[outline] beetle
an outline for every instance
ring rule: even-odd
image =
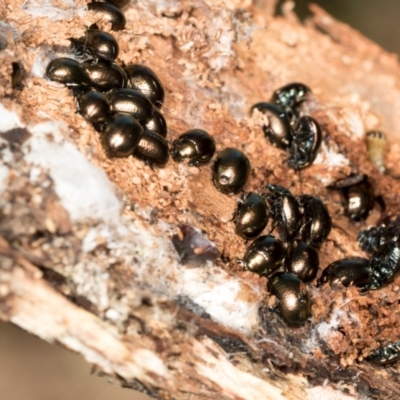
[[[214,155],[215,149],[215,141],[209,133],[201,129],[191,129],[181,135],[173,142],[171,152],[172,157],[175,161],[180,162],[186,159],[189,165],[199,166],[197,165],[208,163]]]
[[[219,153],[212,166],[212,179],[215,186],[219,191],[225,194],[234,193],[238,192],[245,184],[249,176],[251,167],[250,162],[246,155],[241,151],[235,148],[226,148]]]
[[[246,239],[250,239],[259,235],[267,225],[269,217],[265,200],[262,196],[254,192],[250,193],[244,194],[235,211],[233,220],[235,223],[235,230],[238,235]]]
[[[271,144],[281,149],[286,150],[290,147],[292,140],[292,129],[286,112],[278,106],[272,103],[262,102],[254,104],[251,110],[251,114],[256,109],[259,111],[265,116],[262,128],[265,135],[267,137]]]
[[[374,190],[372,185],[369,180],[367,175],[352,175],[346,180],[335,186],[335,188],[341,188],[344,199],[345,213],[349,218],[355,221],[361,221],[366,219],[374,207],[375,199]]]
[[[277,300],[277,307],[282,317],[288,324],[296,326],[303,325],[311,315],[311,301],[305,284],[295,275],[288,273],[278,273],[271,277],[269,284],[269,288],[272,294],[276,296]]]
[[[70,58],[61,57],[51,61],[48,65],[46,69],[46,75],[50,80],[65,84],[68,87],[91,87],[91,81],[87,73],[83,67],[77,61]]]
[[[97,62],[87,61],[81,64],[84,67],[90,78],[92,83],[92,86],[98,90],[105,92],[115,88],[122,88],[126,87],[127,78],[123,69],[114,63],[104,62]]]
[[[365,230],[361,230],[358,235],[358,240],[360,248],[364,251],[372,253],[380,248],[387,243],[391,241],[399,241],[400,237],[400,217],[396,217],[392,222],[390,217],[386,217],[375,227],[371,227]]]
[[[321,144],[322,139],[322,135],[320,127],[317,121],[311,117],[307,116],[300,117],[293,131],[292,139],[290,149],[290,155],[288,161],[288,166],[296,170],[304,169],[305,168],[312,164],[315,159]]]
[[[244,268],[263,276],[269,276],[278,269],[284,266],[286,255],[286,250],[282,242],[274,236],[266,235],[267,236],[262,236],[255,240],[248,248],[243,258]]]
[[[309,87],[302,83],[295,82],[286,85],[276,90],[273,94],[271,101],[279,106],[287,113],[292,124],[294,124],[300,116],[301,107],[302,103],[306,100],[308,95],[311,91]]]
[[[90,91],[82,95],[77,98],[78,112],[89,122],[94,125],[95,129],[101,131],[104,124],[108,122],[111,118],[110,105],[106,96],[99,92],[95,91]]]
[[[314,248],[310,246],[305,242],[300,240],[293,240],[289,245],[287,250],[286,267],[288,272],[293,274],[297,276],[302,282],[307,283],[312,281],[316,277],[319,267],[319,262],[318,251]]]
[[[303,211],[302,214],[302,220],[299,232],[300,237],[311,246],[318,246],[327,238],[331,230],[332,222],[329,212],[323,202],[318,198],[308,195],[302,195],[297,197],[298,202]]]
[[[95,23],[89,27],[84,36],[78,39],[74,38],[70,38],[71,45],[76,57],[92,56],[96,61],[100,59],[112,62],[116,59],[119,53],[119,46],[117,41],[112,35],[107,32],[101,31]]]
[[[128,114],[139,121],[142,124],[146,124],[153,116],[153,106],[149,100],[141,93],[135,90],[127,88],[120,89],[113,89],[105,94],[110,102],[112,112],[119,113]]]
[[[144,65],[138,64],[130,64],[126,66],[125,65],[124,69],[128,78],[128,86],[131,88],[139,91],[151,101],[156,107],[161,108],[164,101],[164,97],[165,95],[163,86],[160,80],[157,76],[152,69]]]
[[[118,31],[124,29],[126,24],[126,20],[124,14],[120,10],[120,9],[113,5],[108,3],[98,2],[92,2],[88,4],[88,9],[95,12],[103,21],[107,22],[111,22],[112,30]]]
[[[302,219],[299,204],[297,200],[288,189],[278,185],[269,184],[265,186],[268,190],[268,192],[262,194],[269,209],[270,216],[271,216],[277,229],[281,239],[285,242],[289,241],[295,237],[299,230]]]
[[[108,157],[126,157],[132,154],[138,145],[143,134],[143,129],[139,122],[130,116],[123,114],[117,114],[106,126],[104,130],[101,134],[101,142]]]
[[[400,340],[399,342],[391,343],[385,346],[380,347],[369,354],[366,358],[366,360],[372,362],[376,364],[384,365],[396,362],[396,361],[400,360]]]
[[[169,158],[168,145],[166,141],[162,136],[155,132],[147,129],[144,129],[143,135],[140,140],[134,152],[135,156],[142,159],[152,165],[160,166],[161,167],[166,165]]]
[[[393,281],[396,275],[400,270],[400,245],[399,241],[389,241],[378,249],[377,251],[373,253],[369,261],[369,265],[372,271],[371,282],[368,289],[378,289]]]
[[[328,265],[323,272],[318,282],[318,286],[328,282],[331,286],[340,284],[347,287],[354,285],[363,289],[368,289],[371,283],[372,274],[372,270],[369,264],[369,260],[361,257],[351,257],[338,260]]]
[[[167,124],[165,119],[163,115],[158,108],[154,107],[153,108],[153,115],[144,125],[145,128],[154,132],[155,132],[165,138],[167,134]]]

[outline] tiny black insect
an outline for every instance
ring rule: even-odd
[[[288,247],[288,252],[286,262],[287,271],[295,275],[302,281],[305,283],[311,282],[316,276],[319,268],[319,259],[317,250],[309,246],[306,242],[298,240],[293,240]]]
[[[347,186],[343,187],[342,191],[345,201],[345,212],[348,217],[355,221],[360,221],[366,219],[372,210],[374,206],[375,200],[374,190],[367,176],[363,175],[361,181],[357,183]]]
[[[308,195],[303,195],[296,197],[303,210],[302,222],[299,233],[301,238],[311,246],[318,246],[324,241],[325,241],[331,231],[332,223],[330,215],[324,203],[318,198]]]
[[[371,282],[372,272],[371,268],[367,259],[359,257],[352,257],[350,258],[340,259],[330,264],[323,272],[321,277],[318,282],[319,286],[327,282],[332,286],[339,284],[346,286],[354,285],[364,289],[368,289]]]
[[[88,4],[88,9],[94,11],[103,21],[107,22],[111,22],[112,29],[116,31],[124,29],[126,22],[125,16],[118,8],[113,5],[108,3],[98,2],[93,2]]]
[[[281,186],[269,184],[266,187],[270,193],[263,194],[263,196],[266,201],[271,216],[277,229],[281,239],[285,242],[292,240],[298,233],[302,219],[298,201],[296,199],[289,190]]]
[[[321,144],[322,136],[320,127],[317,121],[311,117],[307,116],[303,116],[298,121],[293,131],[293,136],[290,148],[290,156],[288,160],[288,165],[292,168],[296,170],[304,169],[305,168],[312,164],[315,159]]]
[[[372,253],[380,248],[387,243],[391,241],[399,241],[400,237],[400,217],[397,217],[392,221],[387,217],[380,222],[376,227],[371,227],[365,230],[361,230],[358,236],[358,240],[360,248],[364,251]]]
[[[90,87],[91,81],[87,73],[80,63],[72,59],[63,57],[51,61],[48,65],[46,71],[46,75],[50,80],[62,83],[69,87]]]
[[[389,241],[389,242],[380,247],[377,251],[373,253],[369,261],[369,265],[372,271],[371,282],[369,286],[370,289],[378,289],[393,281],[400,268],[400,243],[397,241]]]
[[[212,166],[212,177],[215,187],[221,192],[225,194],[234,193],[238,192],[245,184],[249,176],[251,167],[247,156],[241,151],[235,148],[226,148],[219,153]]]
[[[262,196],[253,192],[242,196],[242,201],[239,203],[234,215],[235,229],[237,234],[246,239],[254,238],[260,234],[266,226],[269,218],[265,201]]]
[[[104,92],[117,88],[122,88],[126,87],[127,79],[124,70],[115,63],[103,62],[100,61],[98,62],[87,61],[81,64],[84,67],[90,78],[92,83],[92,87]]]
[[[251,110],[252,113],[256,109],[262,113],[266,117],[262,128],[265,135],[268,139],[270,143],[279,148],[285,150],[290,147],[292,139],[292,129],[287,114],[278,106],[274,104],[265,102],[261,102],[254,105]]]
[[[116,113],[128,114],[139,121],[142,124],[146,124],[153,116],[153,106],[149,100],[141,93],[136,90],[132,89],[122,88],[124,89],[114,89],[110,91],[106,94],[110,102],[111,110]]]
[[[153,115],[144,126],[146,129],[151,130],[157,133],[163,137],[165,138],[167,134],[167,125],[166,121],[164,117],[158,108],[154,107],[153,108]]]
[[[90,91],[77,98],[78,112],[89,122],[94,125],[96,129],[101,131],[103,125],[109,121],[111,117],[110,110],[110,105],[106,96],[101,93],[94,91]]]
[[[286,249],[281,241],[273,236],[269,235],[265,236],[262,236],[255,240],[248,248],[244,256],[243,260],[245,268],[248,270],[264,276],[268,276],[278,269],[283,267],[286,259]]]
[[[171,153],[172,156],[175,161],[179,162],[187,160],[189,165],[198,165],[208,163],[214,155],[215,149],[215,142],[212,136],[207,132],[201,129],[192,129],[180,135],[178,139],[173,142]]]
[[[138,64],[129,64],[124,68],[128,78],[128,86],[131,88],[139,91],[149,99],[156,107],[161,108],[164,101],[164,89],[162,83],[152,69],[144,65]]]
[[[143,133],[143,128],[135,119],[128,115],[122,114],[117,114],[106,126],[104,130],[101,134],[101,141],[104,149],[108,157],[126,157],[132,154],[138,145]]]
[[[135,150],[134,155],[142,159],[152,165],[160,166],[161,167],[166,165],[169,158],[168,145],[166,141],[162,136],[157,133],[147,129],[145,129],[143,135],[140,140]]]
[[[271,101],[279,106],[287,113],[292,124],[294,124],[301,115],[301,106],[303,102],[307,99],[307,95],[312,92],[309,87],[301,83],[290,83],[276,90],[273,95]]]
[[[303,325],[311,315],[311,303],[306,286],[297,276],[289,273],[278,273],[272,277],[269,282],[269,287],[272,294],[276,296],[278,309],[284,320],[291,325]]]
[[[366,358],[366,360],[372,362],[376,364],[384,365],[396,362],[396,361],[400,360],[400,341],[395,343],[391,343],[385,346],[383,346],[371,352]]]
[[[119,46],[117,40],[109,33],[100,30],[95,23],[86,32],[85,36],[78,39],[74,38],[70,38],[71,44],[76,57],[81,57],[90,56],[96,60],[100,59],[112,62],[116,59],[119,53]]]

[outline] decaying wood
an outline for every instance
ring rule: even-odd
[[[107,160],[95,132],[75,111],[74,99],[66,88],[46,80],[43,72],[49,60],[67,51],[69,37],[80,37],[96,17],[84,9],[85,2],[76,0],[76,6],[48,2],[7,0],[0,10],[0,90],[0,196],[0,319],[9,321],[50,342],[60,344],[83,355],[87,361],[119,383],[161,399],[298,399],[395,398],[400,395],[399,366],[378,367],[364,361],[365,356],[382,343],[398,340],[400,307],[398,303],[399,279],[384,289],[362,296],[355,287],[344,290],[309,287],[313,301],[313,319],[302,328],[289,328],[274,310],[274,300],[266,291],[266,279],[244,271],[237,259],[243,255],[246,244],[235,235],[231,218],[238,198],[217,193],[210,179],[210,166],[196,168],[170,161],[165,169],[153,169],[134,158]],[[354,172],[367,174],[391,216],[400,211],[399,152],[400,68],[396,58],[312,5],[313,16],[302,25],[286,4],[284,17],[273,17],[276,2],[194,1],[132,3],[125,11],[128,22],[125,30],[113,33],[120,43],[119,63],[142,62],[154,69],[166,88],[166,100],[162,110],[168,122],[170,142],[187,129],[199,127],[207,130],[216,138],[218,151],[225,147],[240,147],[249,157],[253,170],[245,191],[255,190],[267,182],[288,186],[295,194],[308,193],[324,198],[334,219],[334,230],[320,250],[321,269],[337,258],[362,254],[355,238],[364,225],[346,220],[339,197],[326,186]],[[316,162],[299,176],[285,165],[287,154],[267,144],[256,118],[247,115],[252,103],[268,100],[275,89],[291,81],[305,82],[314,91],[304,110],[318,120],[323,128],[324,142]],[[179,223],[197,227],[216,245],[223,257],[200,266],[181,263],[171,241]],[[364,132],[373,129],[385,130],[389,143],[384,175],[368,160]],[[23,88],[11,86],[12,62],[23,65]],[[379,220],[382,212],[377,206],[366,224]]]

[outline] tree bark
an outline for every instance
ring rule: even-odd
[[[0,27],[0,160],[0,317],[49,342],[56,343],[81,354],[89,363],[121,384],[160,399],[298,399],[395,398],[400,395],[399,366],[378,367],[363,360],[368,353],[383,343],[398,341],[400,305],[397,300],[400,280],[365,296],[354,288],[308,287],[313,301],[312,318],[300,329],[287,326],[274,307],[274,299],[266,289],[267,279],[245,271],[237,260],[243,256],[247,244],[235,234],[232,219],[238,197],[224,195],[214,188],[209,165],[198,168],[170,161],[164,169],[152,168],[135,158],[107,159],[94,129],[77,113],[72,93],[44,77],[48,61],[67,52],[70,37],[81,37],[92,22],[109,31],[111,27],[86,10],[82,0],[73,6],[52,2],[7,0],[0,14],[4,22]],[[357,232],[367,225],[351,222],[343,215],[343,207],[337,193],[326,188],[332,183],[353,173],[367,174],[385,205],[388,216],[399,213],[399,156],[400,93],[397,83],[400,71],[396,57],[387,53],[355,31],[333,19],[317,6],[310,7],[314,15],[302,25],[286,3],[283,17],[274,17],[276,2],[200,1],[187,1],[133,3],[124,10],[128,26],[122,31],[112,33],[121,45],[117,63],[145,63],[155,71],[165,86],[166,98],[162,111],[168,123],[170,143],[187,129],[204,128],[216,138],[217,150],[236,146],[248,154],[253,170],[244,191],[260,190],[267,182],[286,186],[295,194],[305,193],[323,197],[335,222],[328,241],[319,248],[321,270],[336,259],[363,254],[357,244]],[[304,110],[318,120],[323,130],[323,145],[314,164],[299,174],[286,165],[287,154],[266,142],[257,117],[247,113],[254,102],[268,101],[276,88],[293,81],[306,83],[313,91]],[[199,264],[181,262],[171,240],[174,235],[180,237],[188,226],[202,230],[199,240],[213,241],[222,257]],[[364,133],[372,129],[385,130],[390,144],[385,160],[385,174],[369,160]],[[23,66],[21,83],[11,82],[13,62]],[[377,205],[366,223],[374,224],[383,214]]]

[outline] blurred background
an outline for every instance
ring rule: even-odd
[[[0,400],[68,400],[72,399],[81,400],[87,399],[104,400],[144,400],[150,398],[132,391],[108,384],[106,379],[90,374],[91,367],[80,357],[57,346],[50,345],[34,337],[11,325],[0,322]],[[313,2],[321,6],[336,18],[348,24],[379,44],[388,51],[400,54],[400,29],[399,22],[400,0],[318,0]],[[310,2],[306,0],[296,0],[296,10],[302,19],[308,15],[307,6]]]

